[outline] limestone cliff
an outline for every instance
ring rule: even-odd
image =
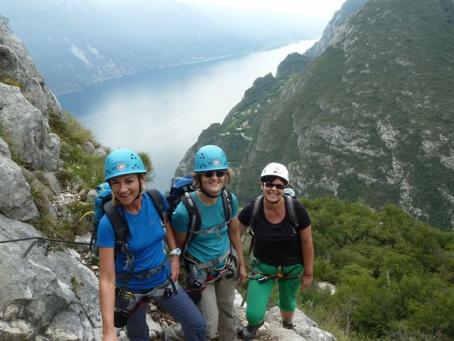
[[[61,190],[56,176],[62,165],[60,137],[51,131],[49,124],[51,118],[65,124],[59,105],[39,74],[24,45],[7,27],[4,18],[0,17],[0,186],[0,262],[2,270],[0,276],[0,339],[5,340],[99,340],[100,322],[97,300],[97,279],[93,272],[81,264],[77,252],[60,251],[49,254],[37,245],[31,249],[27,257],[23,255],[34,240],[3,243],[3,241],[43,236],[35,227],[24,222],[38,224],[46,230],[50,227],[42,223],[44,217],[57,218],[56,208],[52,201]]]

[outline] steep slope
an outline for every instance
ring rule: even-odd
[[[0,277],[0,312],[0,340],[100,340],[101,326],[97,301],[98,288],[96,275],[87,267],[82,265],[76,251],[61,250],[47,254],[52,248],[39,238],[43,236],[35,227],[39,225],[48,236],[54,232],[57,238],[63,237],[51,230],[57,222],[61,223],[71,215],[70,210],[59,210],[60,204],[56,199],[61,192],[60,174],[66,169],[62,154],[71,149],[65,145],[65,138],[51,132],[50,120],[72,129],[54,97],[36,68],[21,40],[10,31],[4,20],[0,15],[0,189],[0,255],[2,270]],[[80,146],[74,146],[80,157],[84,154]],[[66,224],[72,231],[76,226],[67,219]],[[70,203],[71,194],[65,192],[65,202]],[[45,244],[47,249],[38,247]],[[82,163],[78,169],[86,167]],[[33,226],[23,222],[33,223]]]
[[[454,105],[454,2],[448,1],[370,0],[348,20],[329,46],[297,74],[290,76],[286,81],[268,76],[259,80],[246,93],[242,102],[232,110],[222,125],[213,125],[201,134],[196,146],[207,142],[221,144],[230,157],[235,175],[233,185],[243,201],[257,193],[257,176],[264,164],[270,161],[280,161],[289,165],[293,184],[299,193],[311,197],[334,195],[344,199],[364,201],[375,208],[387,202],[396,203],[413,215],[437,226],[446,228],[454,226]],[[190,150],[182,165],[188,165]]]

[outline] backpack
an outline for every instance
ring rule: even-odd
[[[189,176],[176,177],[171,180],[171,185],[167,199],[169,206],[167,213],[170,221],[172,216],[172,215],[182,198],[186,192],[192,192],[196,190],[193,184],[193,180],[191,175],[187,175]]]
[[[105,182],[98,185],[96,189],[97,194],[95,198],[95,203],[94,226],[90,242],[90,250],[97,255],[99,250],[95,247],[96,243],[98,227],[101,219],[106,214],[114,228],[115,244],[114,252],[115,256],[120,252],[127,253],[126,243],[129,231],[129,229],[126,219],[125,221],[116,208],[112,205],[112,194],[111,189],[108,183]],[[152,200],[154,206],[162,222],[164,223],[164,212],[162,198],[158,190],[152,189],[147,191],[146,191]]]
[[[263,200],[263,195],[258,196],[254,202],[248,231],[251,236],[251,240],[249,249],[249,253],[253,252],[253,248],[255,240],[255,233],[254,231],[256,226],[256,222],[258,217],[259,211],[262,206]],[[296,215],[295,207],[295,203],[297,200],[290,196],[286,194],[287,195],[283,195],[285,202],[286,209],[289,221],[293,229],[293,231],[295,234],[300,224]]]
[[[182,249],[183,256],[186,255],[187,247],[192,239],[201,229],[201,225],[202,223],[200,214],[197,206],[190,193],[196,190],[193,184],[192,176],[188,175],[188,176],[174,178],[171,182],[171,186],[167,200],[169,204],[169,210],[167,211],[170,223],[171,221],[173,212],[178,204],[182,202],[188,212],[189,220],[189,228],[188,233],[183,250]],[[225,221],[229,222],[232,215],[232,193],[224,189],[221,194],[224,212],[225,214]]]

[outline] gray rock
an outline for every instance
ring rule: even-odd
[[[258,331],[256,337],[257,340],[281,340],[292,341],[297,340],[320,341],[335,341],[336,339],[333,335],[323,330],[319,329],[316,323],[304,314],[301,310],[297,309],[295,310],[294,319],[296,326],[294,330],[286,329],[282,327],[282,322],[279,307],[275,306],[268,311],[265,317],[265,323]],[[237,319],[237,327],[244,326],[247,324],[245,316],[246,304],[241,308],[242,296],[236,291],[234,306],[235,312]]]
[[[61,188],[59,183],[56,177],[54,172],[45,172],[43,175],[43,177],[45,181],[45,185],[51,189],[53,193],[57,195],[60,194],[61,194]]]
[[[58,161],[60,150],[60,140],[58,136],[48,132],[48,122],[45,116],[25,98],[18,88],[0,83],[0,125],[2,126],[3,134],[7,135],[10,143],[9,147],[13,155],[17,156],[21,162],[33,169],[42,169],[46,171],[56,171],[58,166]]]
[[[2,25],[0,28],[0,76],[6,77],[17,81],[20,85],[20,89],[26,98],[47,117],[50,112],[60,115],[61,108],[57,100],[50,90],[46,86],[42,77],[39,73],[22,41],[16,36],[10,32]]]
[[[0,335],[2,340],[99,340],[101,323],[98,305],[98,280],[93,272],[79,262],[71,253],[64,251],[52,252],[46,257],[43,248],[35,246],[26,258],[21,257],[32,241],[13,242],[0,245],[0,261],[2,270],[0,274],[0,310],[2,314],[0,324]],[[12,220],[0,214],[0,240],[7,240],[41,235],[32,226]]]
[[[311,57],[316,57],[321,55],[327,48],[329,46],[333,44],[341,33],[346,30],[348,20],[355,12],[359,11],[362,7],[368,0],[348,0],[343,4],[341,9],[336,12],[333,17],[325,28],[322,35],[321,39],[312,47],[306,51],[305,55]]]
[[[8,144],[0,137],[0,155],[2,155],[6,157],[11,158],[11,154],[9,150]]]
[[[2,194],[0,197],[0,213],[5,215],[11,218],[26,221],[32,220],[38,218],[38,211],[33,201],[30,191],[30,187],[23,175],[19,166],[10,159],[1,155],[0,156],[0,169],[2,170],[0,173],[0,188],[2,188]]]
[[[96,150],[95,147],[92,142],[88,141],[87,141],[83,143],[82,147],[87,153],[94,154]]]
[[[52,203],[52,201],[54,194],[50,189],[39,180],[35,179],[31,184],[31,188],[33,193],[35,193],[34,198],[34,202],[42,216],[44,216],[49,219],[49,223],[56,225],[57,223],[57,210]]]
[[[36,178],[37,180],[37,174],[36,176],[35,172],[29,170],[23,167],[21,167],[22,174],[23,174],[26,180],[29,184],[33,182]]]
[[[321,290],[324,290],[328,291],[331,295],[334,295],[336,293],[336,289],[335,285],[332,284],[327,282],[318,282],[316,285],[317,288]]]
[[[294,315],[293,320],[296,326],[292,332],[295,338],[287,339],[286,337],[285,340],[291,340],[296,339],[296,334],[308,341],[335,341],[336,339],[333,335],[323,330],[319,329],[316,323],[307,316],[300,310],[296,308]],[[274,333],[276,336],[283,335],[281,324],[281,320],[279,307],[275,306],[269,310],[266,316],[265,321],[273,326]],[[280,336],[279,339],[283,339]]]

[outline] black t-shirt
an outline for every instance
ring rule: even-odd
[[[258,260],[270,265],[279,266],[284,266],[298,264],[302,263],[300,238],[290,222],[287,210],[283,220],[277,224],[273,224],[268,221],[263,213],[263,200],[256,219],[254,231],[255,239],[253,253]],[[308,227],[311,223],[310,218],[303,204],[294,199],[294,205],[295,213],[299,223],[298,230],[302,230]],[[241,211],[238,217],[240,222],[245,226],[249,226],[254,205],[254,201],[250,201]]]

